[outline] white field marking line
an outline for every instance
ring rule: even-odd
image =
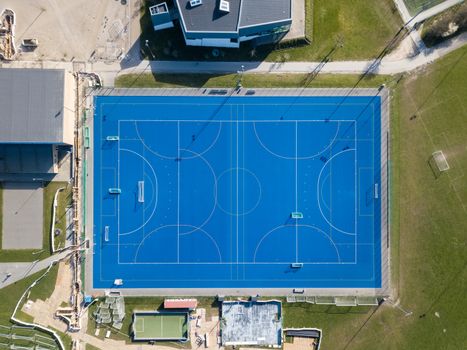
[[[141,323],[140,321],[139,324],[140,322],[140,329],[137,331],[140,333],[144,333],[145,331],[145,327],[144,318],[140,318]]]
[[[158,193],[158,182],[156,174],[154,169],[147,159],[138,153],[132,150],[124,148],[120,148],[120,151],[124,151],[127,152],[132,153],[138,156],[145,162],[146,162],[154,176],[156,183],[156,193]],[[149,218],[145,221],[143,221],[142,225],[141,225],[135,229],[132,230],[124,233],[119,233],[119,236],[124,236],[129,235],[139,230],[145,226],[152,218],[156,210],[158,203],[157,197],[156,199],[153,210]]]
[[[117,216],[117,208],[119,197],[119,195],[116,199],[114,195],[115,200],[111,201],[113,202],[113,214],[101,214],[101,216],[106,217],[113,217]],[[112,187],[115,187],[117,184],[117,175],[116,168],[114,167],[101,167],[101,172],[102,174],[103,170],[111,170],[113,173],[113,177],[114,179]],[[103,187],[101,184],[101,188]],[[102,197],[101,200],[102,201],[103,201]]]
[[[335,243],[329,235],[324,232],[324,231],[317,227],[312,225],[310,225],[302,224],[297,226],[301,227],[310,228],[320,233],[326,237],[330,242],[334,248],[335,249],[338,261],[337,263],[341,263],[340,255],[337,247]],[[264,240],[265,239],[272,233],[279,229],[288,227],[292,227],[295,225],[286,225],[282,224],[274,228],[265,234],[263,236],[260,240],[256,247],[254,255],[253,262],[256,263],[256,256],[259,248]]]
[[[358,190],[358,217],[374,217],[374,215],[372,214],[362,214],[360,210],[362,201],[360,194],[361,190],[361,186],[359,186],[360,190],[359,192]],[[362,178],[361,174],[363,170],[364,171],[371,170],[372,175],[374,172],[374,168],[372,167],[359,167],[358,170],[358,178],[360,179]],[[360,181],[359,180],[358,184],[361,185]],[[365,204],[366,202],[366,197],[365,199]],[[366,191],[365,194],[366,196]]]
[[[99,249],[97,251],[99,254],[99,279],[101,282],[103,278],[102,275],[102,240],[100,235],[97,243],[93,236],[93,243],[99,245]],[[100,228],[101,228],[100,232],[102,232],[103,222],[102,212],[103,204],[103,198],[101,193],[100,200],[100,211],[99,209],[101,215],[99,219]],[[101,144],[103,139],[102,124],[102,117],[99,118],[99,128]],[[99,166],[102,167],[102,146],[98,148],[99,153]],[[102,179],[103,181],[102,171],[99,171],[100,179],[100,186],[102,189],[103,185]],[[99,112],[99,116],[102,116],[102,105]],[[93,189],[93,191],[96,191],[97,187],[96,185]],[[118,220],[117,218],[117,234],[118,232]],[[119,253],[117,256],[119,262]],[[93,169],[94,173],[97,169]],[[117,235],[117,242],[118,240],[118,233]],[[94,274],[94,268],[92,272]],[[118,162],[117,165],[118,168]]]
[[[123,262],[118,265],[156,265],[166,266],[171,265],[175,266],[180,265],[221,265],[238,266],[236,265],[245,266],[250,266],[254,267],[256,265],[290,265],[296,261],[289,261],[279,262],[275,261],[269,262],[239,262],[238,264],[235,262],[179,262],[181,263],[173,262]],[[358,263],[352,262],[347,262],[343,261],[337,262],[311,262],[301,261],[305,265],[355,265]],[[369,244],[362,244],[365,245],[371,245]],[[338,244],[335,245],[338,246]]]
[[[245,220],[246,219],[242,218],[242,262],[246,261],[245,260]],[[242,141],[242,166],[244,169],[245,165],[245,138],[243,138]],[[242,264],[242,280],[244,280],[245,276],[245,266],[247,265]],[[244,120],[245,112],[245,105],[242,105],[242,120]],[[245,135],[245,123],[242,123],[242,127],[243,135]],[[245,208],[245,197],[243,194],[242,198],[243,204],[243,208]],[[262,196],[262,189],[260,185],[260,199]],[[237,114],[237,116],[237,121],[239,118]],[[243,182],[245,184],[245,178]],[[243,174],[245,177],[245,172]]]
[[[298,157],[298,124],[299,123],[295,122],[295,212],[299,211],[298,210]],[[298,221],[299,220],[295,219],[295,236],[296,241],[295,248],[295,255],[296,257],[295,262],[298,262]]]
[[[355,236],[354,234],[355,252],[355,256],[354,261],[357,262],[357,258],[358,250],[357,244],[358,237],[357,239],[358,234],[357,227],[357,219],[358,221],[357,213],[358,209],[357,204],[358,206],[357,199],[357,178],[358,174],[357,173],[358,165],[357,161],[358,157],[357,158],[358,153],[357,122],[355,119],[353,126],[354,124],[354,150],[355,148],[354,157],[354,178],[355,176],[354,183],[355,181],[354,188],[354,201],[355,199],[354,209],[355,213],[354,214],[354,228]],[[372,134],[373,132],[373,125],[372,127]],[[373,145],[372,144],[372,149],[374,149]],[[373,159],[373,163],[374,165],[374,161]]]
[[[267,123],[281,123],[285,124],[298,122],[299,123],[320,123],[324,122],[329,123],[354,123],[353,119],[344,120],[340,119],[327,120],[325,119],[306,119],[302,120],[296,119],[283,120],[277,119],[249,119],[237,120],[231,119],[219,120],[197,119],[189,120],[191,119],[122,119],[124,120],[119,120],[119,122],[135,124],[136,123],[147,122],[162,123],[174,123],[178,122],[183,123],[220,123],[218,124],[227,123]]]
[[[326,181],[330,178],[330,174],[326,174],[328,175],[324,178],[322,185],[320,187],[320,197],[323,198],[323,203],[326,209],[329,211],[331,210],[329,206],[324,199],[323,189],[324,189]]]
[[[331,223],[333,219],[332,214],[333,216],[333,199],[332,201],[333,195],[333,169],[332,162],[330,162],[329,165],[329,179],[330,177],[329,186],[329,215]],[[332,158],[333,154],[333,148],[331,147],[330,146],[329,153],[330,158]],[[330,237],[332,238],[333,228],[329,226]]]
[[[120,195],[118,195],[118,207],[117,212],[118,210],[117,216],[118,214],[117,223],[118,228],[117,231],[117,242],[118,246],[117,251],[117,262],[119,265],[120,261],[120,222],[121,218],[120,213]],[[120,154],[121,150],[120,143],[120,132],[121,134],[120,127],[120,120],[117,124],[117,128],[118,128],[117,132],[119,137],[118,144],[117,164],[118,172],[118,188],[120,189],[120,159]]]
[[[155,279],[150,280],[144,279],[127,279],[128,281],[133,282],[180,282],[227,282],[231,282],[231,280],[225,279],[195,279],[197,280],[189,279],[177,280]],[[375,282],[370,279],[349,279],[343,278],[341,279],[294,279],[294,281],[301,282],[334,282],[339,281],[362,282]],[[246,282],[290,282],[290,279],[247,279]],[[376,289],[371,286],[366,288],[365,287],[357,288],[354,289],[369,289],[367,288]],[[290,292],[290,288],[278,287],[276,289],[286,289]],[[103,280],[103,282],[111,282],[114,280]],[[242,287],[247,289],[248,287]]]
[[[234,249],[233,240],[233,234],[234,230],[232,228],[234,221],[232,216],[229,217],[230,225],[230,256],[229,258],[231,262],[233,259],[233,247]],[[230,165],[233,165],[233,149],[234,149],[232,144],[233,142],[233,137],[232,133],[233,131],[232,122],[229,127],[230,135],[229,139],[230,143],[229,151],[230,155]],[[229,185],[230,197],[229,195],[230,202],[230,208],[232,208],[233,207],[232,202],[233,198],[232,191],[233,181],[231,177],[230,182],[230,187]],[[233,275],[233,264],[231,264],[230,267],[230,280],[234,280]],[[230,120],[233,120],[233,109],[232,105],[229,106],[230,116]]]
[[[181,148],[180,151],[187,152],[197,155],[191,159],[198,158],[200,158],[207,165],[211,172],[213,177],[214,185],[214,195],[213,193],[214,200],[214,204],[212,209],[209,215],[199,227],[204,227],[210,220],[214,214],[215,210],[218,206],[218,195],[217,190],[218,184],[215,172],[209,161],[203,156],[193,151],[186,149]],[[187,231],[189,232],[184,232],[185,234],[193,232],[191,231]]]
[[[119,103],[111,102],[100,102],[101,108],[105,105],[115,106],[117,104],[121,106],[125,105],[138,106],[193,106],[191,107],[200,106],[213,106],[217,107],[222,103],[196,103],[180,102],[176,103],[162,102],[153,102],[149,103],[145,102],[117,102]],[[348,102],[346,103],[335,102],[331,103],[293,103],[294,106],[337,106],[335,105],[344,106],[367,106],[369,102],[363,103],[352,103]],[[284,106],[289,107],[291,103],[290,102],[284,103],[243,103],[244,106],[254,106],[252,107],[261,106]],[[222,106],[235,106],[239,105],[239,103],[226,103]],[[351,97],[364,97],[368,98],[372,96],[366,95]],[[295,97],[293,96],[273,96],[277,98],[286,97]],[[230,99],[235,99],[235,97],[231,95]],[[335,96],[344,98],[347,96]],[[122,119],[122,121],[128,121],[123,119]],[[316,96],[319,97],[324,97],[322,96]]]
[[[141,137],[137,123],[142,122],[151,122],[155,123],[160,122],[176,122],[179,129],[180,123],[181,122],[189,123],[194,122],[213,123],[207,120],[201,121],[176,120],[134,120],[135,130],[139,139],[143,145],[145,147],[152,153],[158,157],[164,159],[174,160],[176,157],[167,156],[159,153],[155,151],[145,143],[143,138]],[[209,151],[217,142],[219,138],[223,124],[219,124],[218,130],[216,136],[210,145],[200,153],[202,155]],[[185,157],[182,159],[191,159],[195,157]],[[180,149],[180,140],[178,140],[178,146]],[[177,158],[180,158],[180,155],[178,153]],[[178,135],[181,133],[178,129]]]
[[[180,260],[180,122],[177,122],[177,261],[179,264]]]
[[[373,256],[373,279],[374,279],[376,271],[375,272],[376,267],[375,260],[376,258],[374,242],[375,230],[374,220],[371,221],[372,228],[371,232],[373,248],[372,250]],[[372,138],[375,139],[375,132],[374,128],[375,118],[375,107],[373,102],[372,104],[371,126],[372,134]],[[375,164],[375,143],[373,140],[372,147],[372,163],[373,169]],[[382,131],[381,122],[381,114],[380,116],[380,138],[379,136],[380,150],[382,147],[381,142],[384,138],[381,135],[381,129]],[[382,215],[380,215],[380,231],[378,234],[380,238],[380,241],[382,241],[381,222]],[[356,251],[358,254],[358,239],[359,238],[355,237],[355,241]],[[373,217],[375,214],[375,208],[376,206],[374,202],[373,209]],[[381,167],[381,149],[380,151],[380,169]],[[382,261],[382,250],[380,250],[380,256]],[[358,255],[356,253],[355,259],[356,263]],[[382,175],[380,173],[380,179],[382,179]],[[356,223],[356,231],[357,229],[357,221]],[[381,113],[381,106],[380,108],[380,115]]]
[[[217,177],[216,184],[218,183],[220,178],[225,174],[232,171],[232,170],[236,170],[237,172],[242,169],[244,173],[248,173],[253,176],[257,183],[258,184],[259,192],[258,198],[254,206],[247,211],[243,213],[239,214],[232,213],[223,208],[219,203],[217,203],[217,207],[223,212],[228,215],[233,216],[243,216],[247,215],[255,210],[258,206],[261,201],[263,192],[262,189],[262,185],[259,179],[256,175],[256,174],[246,168],[230,168],[225,170]],[[230,198],[233,198],[232,194]],[[216,194],[217,196],[217,191]]]
[[[239,246],[238,242],[239,238],[238,236],[239,234],[239,230],[238,226],[239,220],[239,182],[238,176],[239,176],[238,166],[239,156],[238,152],[239,144],[239,134],[238,113],[238,104],[237,106],[237,110],[236,137],[236,250],[237,272],[237,280],[238,278],[238,270],[239,254],[238,250]]]
[[[348,150],[343,150],[333,155],[322,167],[320,172],[318,176],[317,185],[317,191],[316,189],[317,197],[318,207],[322,216],[324,219],[331,227],[340,232],[347,235],[355,235],[355,233],[352,233],[344,231],[336,227],[331,223],[329,221],[325,215],[324,214],[321,207],[319,193],[320,178],[324,169],[331,160],[336,157],[343,153],[353,151],[355,151],[355,149],[346,149]]]
[[[178,280],[170,279],[171,280],[163,279],[126,279],[127,281],[134,282],[185,282],[216,282],[233,282],[229,279],[212,279],[182,279]],[[339,281],[364,282],[373,282],[373,279],[356,279],[352,278],[347,279],[345,278],[323,279],[295,279],[294,277],[293,281],[296,282],[324,281],[333,282]],[[248,282],[252,281],[253,282],[290,282],[292,279],[257,279],[253,278],[245,280]],[[353,288],[356,289],[376,289],[372,286],[368,287]],[[274,289],[287,289],[289,292],[291,288],[280,286]],[[101,280],[108,282],[113,282],[113,280]],[[242,288],[255,288],[246,286],[247,287],[239,287]],[[213,287],[209,287],[206,289],[216,289]]]
[[[330,140],[329,144],[318,152],[312,155],[298,157],[298,159],[302,160],[311,159],[315,158],[323,153],[331,147],[335,141],[338,135],[340,127],[340,122],[338,122],[335,134],[331,141]],[[253,126],[254,132],[258,142],[266,151],[279,158],[285,159],[292,160],[295,158],[293,157],[283,156],[272,151],[263,143],[259,135],[258,134],[256,127],[256,123],[254,121]]]
[[[181,224],[179,225],[171,224],[169,225],[164,225],[157,228],[146,234],[142,241],[140,242],[136,251],[134,260],[134,264],[140,264],[140,263],[136,261],[138,257],[141,247],[147,238],[158,232],[159,230],[164,229],[170,227],[191,227],[196,229],[191,232],[192,233],[188,233],[180,234],[180,236],[184,236],[189,234],[198,233],[200,232],[206,235],[212,242],[216,248],[219,256],[219,261],[222,262],[222,258],[220,250],[218,245],[215,239],[208,233],[203,229],[202,228],[191,225],[187,225]],[[174,262],[170,264],[179,264],[179,262]],[[159,262],[155,263],[159,265]]]
[[[145,222],[145,204],[143,201],[142,215],[143,223]],[[145,224],[142,228],[142,237],[144,237],[145,231]],[[144,179],[144,166],[145,162],[143,160],[142,164],[143,170],[143,181]],[[142,154],[145,159],[144,146],[142,150],[141,150],[143,154]]]
[[[150,183],[151,192],[154,194],[150,197],[151,199],[146,207],[150,207],[152,206],[155,199],[157,199],[157,190],[151,178],[152,177],[147,176],[148,175],[147,173],[143,174],[148,177],[147,178],[149,185]],[[146,191],[147,186],[144,186]],[[153,195],[156,194],[156,196]]]

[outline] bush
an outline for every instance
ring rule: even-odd
[[[459,34],[467,30],[467,2],[448,10],[436,17],[430,22],[426,22],[426,28],[422,34],[422,38],[426,45],[429,47],[436,45],[443,41]]]

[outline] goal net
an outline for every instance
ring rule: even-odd
[[[443,152],[441,151],[437,151],[432,154],[432,157],[439,171],[442,172],[447,170],[450,168],[445,156]]]

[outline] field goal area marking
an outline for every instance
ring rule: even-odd
[[[137,321],[135,325],[135,331],[138,333],[143,333],[145,332],[145,328],[144,319],[143,317],[138,317],[137,315]]]

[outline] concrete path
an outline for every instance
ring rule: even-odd
[[[0,263],[0,289],[12,284],[28,276],[33,274],[46,268],[55,260],[60,260],[64,258],[72,252],[70,250],[66,250],[51,256],[43,260],[39,261],[24,263]],[[8,272],[12,275],[7,278]]]
[[[178,61],[142,61],[135,67],[124,69],[119,69],[113,65],[107,65],[103,63],[95,63],[90,66],[90,70],[96,72],[102,76],[106,86],[112,86],[112,78],[122,74],[137,73],[193,73],[222,74],[237,73],[243,64],[246,73],[310,73],[323,63],[319,62],[232,62]],[[382,60],[366,61],[336,61],[325,63],[319,73],[340,74],[361,74],[367,72],[374,74],[396,74],[411,71],[434,61],[467,44],[467,33],[463,33],[432,48],[424,50],[416,56],[396,60],[386,57]]]
[[[246,73],[311,73],[319,66],[323,66],[322,62],[216,62],[194,61],[143,61],[134,62],[135,66],[130,68],[122,68],[122,63],[118,62],[110,64],[104,62],[84,63],[87,71],[99,74],[103,80],[106,87],[114,87],[114,80],[119,75],[133,73],[137,74],[146,73],[185,73],[224,74],[237,73],[243,64]],[[411,71],[434,61],[467,44],[467,31],[432,48],[423,50],[415,56],[395,59],[389,55],[381,60],[363,61],[336,61],[325,63],[319,73],[336,74],[361,74],[367,72],[374,74],[397,74]],[[0,64],[0,67],[23,68],[40,68],[73,70],[73,62],[37,61],[14,61],[7,64]]]
[[[441,3],[426,10],[418,12],[412,16],[409,12],[403,0],[394,0],[396,6],[402,18],[404,23],[410,28],[414,26],[418,23],[420,23],[431,17],[436,15],[446,10],[451,7],[463,2],[465,0],[447,0]]]

